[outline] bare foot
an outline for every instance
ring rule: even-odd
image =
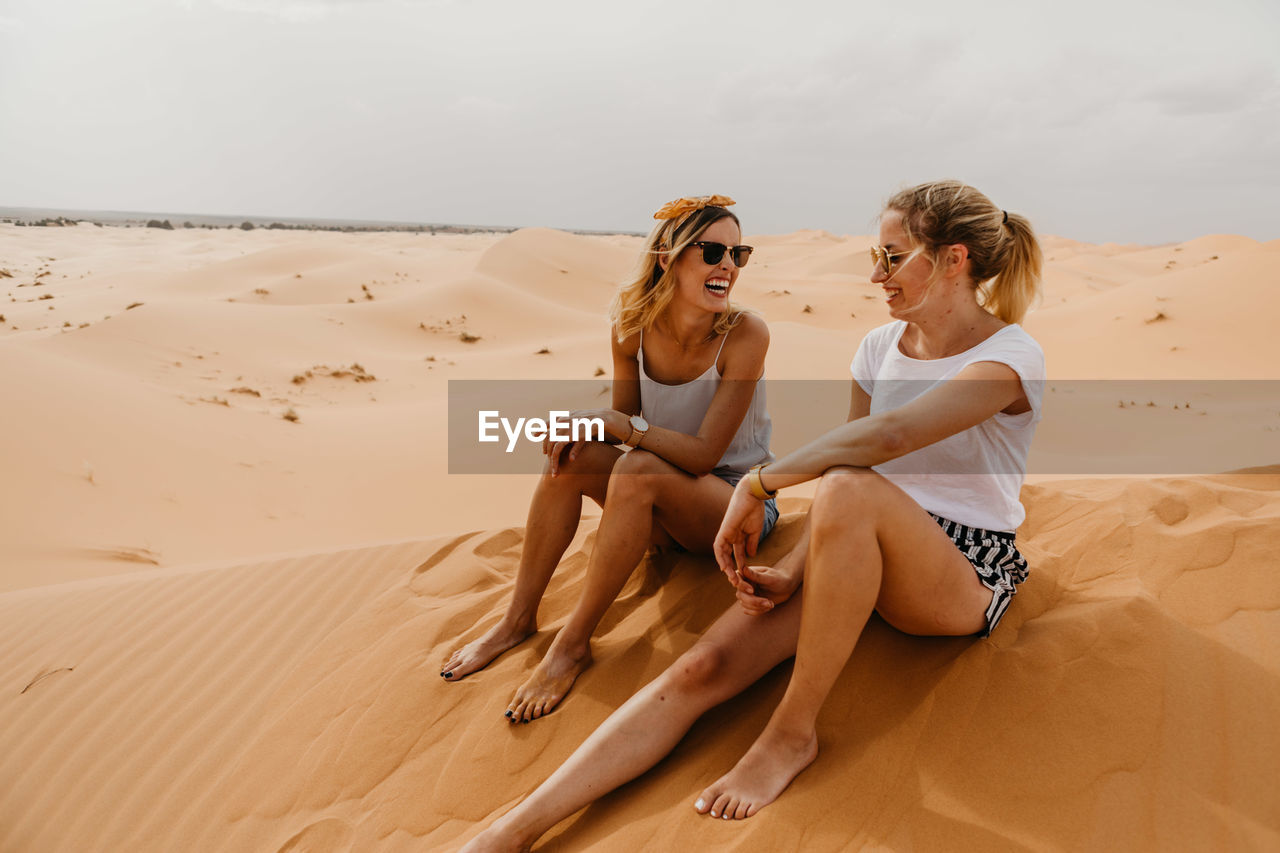
[[[701,793],[694,806],[698,812],[725,819],[743,819],[751,816],[775,800],[797,775],[815,759],[818,753],[816,733],[800,736],[778,731],[770,724],[731,770]]]
[[[505,714],[511,722],[528,722],[546,715],[563,699],[580,673],[593,662],[588,648],[579,654],[561,651],[554,642],[546,655],[526,682],[518,689]]]
[[[532,841],[524,841],[502,830],[499,821],[482,832],[464,846],[458,853],[527,853],[531,848]]]
[[[534,633],[535,626],[511,626],[504,619],[476,640],[453,652],[441,667],[441,677],[448,681],[457,681],[469,674],[484,667],[501,654],[522,642]]]

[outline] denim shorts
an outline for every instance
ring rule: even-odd
[[[759,540],[761,544],[775,526],[779,516],[779,512],[777,508],[776,499],[771,498],[766,501],[764,506],[765,512],[764,524]],[[721,479],[730,485],[735,487],[743,478],[745,474],[734,471],[725,471],[723,472],[713,472],[715,476]]]
[[[984,637],[989,636],[1005,613],[1016,591],[1016,585],[1024,581],[1028,574],[1027,562],[1016,548],[1014,533],[996,532],[966,526],[929,512],[973,566],[982,584],[992,592],[992,599],[985,613],[986,629],[977,633]]]

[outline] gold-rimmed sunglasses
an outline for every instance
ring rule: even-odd
[[[875,266],[883,266],[888,277],[894,275],[894,264],[901,258],[905,257],[914,253],[912,250],[897,252],[891,252],[883,246],[875,245],[870,248],[870,255],[873,261],[873,273]]]

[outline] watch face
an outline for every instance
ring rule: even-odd
[[[636,430],[643,431],[648,431],[649,425],[643,417],[639,415],[633,415],[630,420],[631,424]]]

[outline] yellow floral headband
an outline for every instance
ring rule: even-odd
[[[732,198],[722,195],[711,195],[699,197],[683,197],[667,203],[652,216],[657,220],[669,220],[678,218],[690,212],[702,209],[708,206],[726,207],[736,203]]]

